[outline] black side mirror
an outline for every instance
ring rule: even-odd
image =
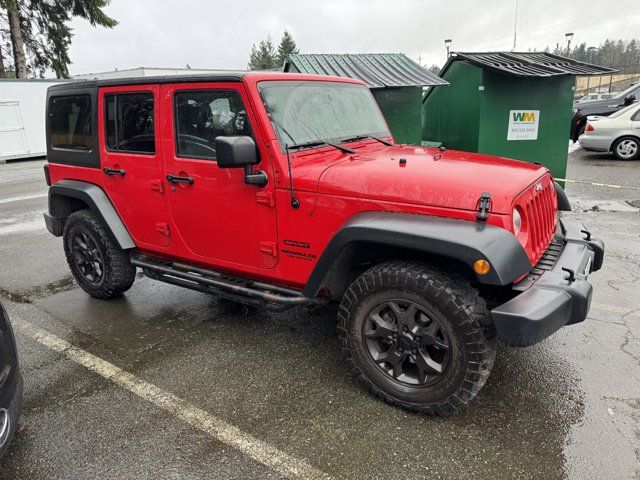
[[[257,164],[256,146],[254,140],[248,136],[218,136],[215,141],[216,149],[216,160],[220,168],[240,168]]]
[[[265,172],[260,170],[253,174],[251,166],[258,164],[257,149],[254,140],[248,136],[218,136],[215,141],[216,149],[216,159],[219,168],[244,168],[245,174],[245,183],[262,187],[266,186],[268,182],[268,178]]]
[[[633,103],[636,99],[636,95],[634,94],[630,94],[624,97],[624,104],[627,105],[629,105]]]

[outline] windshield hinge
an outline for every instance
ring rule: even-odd
[[[488,192],[483,192],[480,197],[478,204],[478,208],[479,212],[477,216],[477,221],[486,221],[488,218],[488,213],[490,209],[491,205],[491,194]]]

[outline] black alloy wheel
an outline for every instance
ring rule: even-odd
[[[75,264],[86,280],[93,284],[98,285],[104,277],[105,270],[103,257],[97,245],[90,232],[83,230],[76,230],[71,239],[71,247]]]
[[[446,372],[451,356],[451,343],[444,329],[435,316],[416,303],[407,300],[393,299],[381,303],[372,309],[363,323],[363,341],[369,354],[378,367],[395,381],[415,386],[431,386],[438,382]]]

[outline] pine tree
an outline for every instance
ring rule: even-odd
[[[109,4],[111,0],[0,0],[0,13],[6,11],[6,22],[0,14],[0,34],[2,34],[2,24],[7,23],[12,47],[11,52],[16,69],[16,78],[26,78],[27,74],[42,76],[51,68],[59,79],[69,77],[68,67],[70,63],[69,52],[73,34],[69,24],[74,16],[88,20],[91,25],[112,28],[118,23],[101,10]]]
[[[267,39],[260,42],[257,48],[254,43],[252,46],[248,68],[251,70],[266,70],[275,69],[277,65],[276,62],[276,52],[271,38],[269,35]]]
[[[278,47],[277,54],[275,59],[277,67],[282,67],[289,54],[296,54],[300,52],[291,34],[286,30],[285,30]]]

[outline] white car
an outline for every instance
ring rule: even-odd
[[[612,152],[616,158],[623,160],[632,160],[640,157],[640,103],[636,102],[608,116],[588,116],[584,133],[578,139],[580,146],[586,150],[604,152]]]

